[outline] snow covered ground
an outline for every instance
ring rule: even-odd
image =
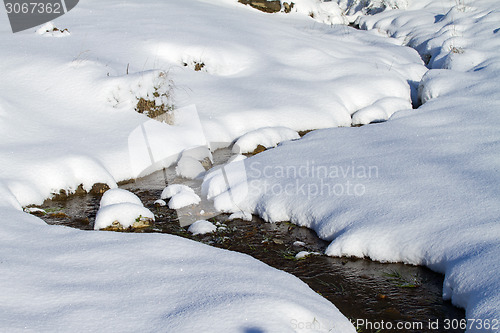
[[[355,332],[353,328],[334,306],[295,277],[272,268],[246,255],[217,249],[181,238],[162,234],[128,234],[109,232],[84,232],[68,228],[48,226],[37,218],[4,207],[0,212],[1,223],[0,234],[0,271],[1,301],[0,326],[2,332],[73,332],[77,331],[102,332],[159,332],[309,332],[295,327],[313,324],[317,332]]]
[[[432,69],[424,77],[419,87],[420,97],[424,105],[417,110],[398,112],[386,123],[358,128],[337,128],[310,133],[302,140],[285,144],[244,161],[247,180],[233,188],[247,187],[249,196],[236,204],[227,200],[219,200],[221,179],[207,177],[217,206],[220,210],[253,212],[270,221],[290,221],[315,229],[322,238],[333,241],[326,252],[330,255],[367,257],[381,261],[396,261],[424,265],[445,274],[444,297],[466,309],[467,318],[497,323],[500,317],[500,226],[498,219],[500,215],[500,165],[499,150],[500,104],[499,81],[500,5],[491,1],[415,1],[405,11],[391,10],[375,15],[357,18],[360,26],[378,35],[389,35],[419,51]],[[469,331],[500,331],[498,325],[482,326],[474,323],[468,327]]]
[[[184,150],[209,143],[213,147],[227,145],[249,132],[265,127],[287,127],[295,131],[362,124],[384,120],[398,112],[389,122],[360,128],[338,128],[316,132],[244,161],[252,181],[245,210],[271,220],[287,220],[316,229],[322,238],[333,240],[328,254],[367,256],[377,260],[424,264],[446,274],[445,297],[466,308],[468,318],[500,318],[498,227],[498,115],[498,6],[493,0],[463,1],[391,1],[391,6],[407,10],[388,10],[373,16],[359,16],[376,12],[381,1],[365,1],[365,7],[353,6],[354,0],[325,3],[301,0],[290,14],[265,14],[231,0],[109,1],[83,0],[69,13],[53,22],[63,33],[24,32],[12,34],[5,14],[0,14],[0,209],[0,271],[1,299],[0,327],[8,331],[99,330],[128,331],[297,331],[311,323],[317,331],[355,331],[335,307],[296,279],[247,257],[166,235],[136,235],[78,231],[49,225],[21,211],[24,205],[38,204],[61,188],[72,193],[81,183],[86,190],[99,181],[116,188],[116,183],[176,162]],[[359,195],[331,195],[305,200],[301,192],[273,196],[268,187],[274,184],[293,191],[298,181],[307,184],[338,184],[338,177],[291,177],[256,175],[259,170],[277,171],[279,166],[300,167],[306,162],[336,167],[342,181],[356,182]],[[174,103],[178,108],[169,124],[156,122],[134,111],[138,99],[153,96],[161,103]],[[179,167],[179,174],[195,178],[194,169],[191,159]],[[330,23],[345,23],[358,17],[358,23],[370,33]],[[347,166],[373,172],[364,177],[357,173],[350,178]],[[403,45],[414,47],[433,68],[418,86],[427,69],[416,51]],[[160,151],[162,158],[152,165],[150,147]],[[416,111],[410,109],[418,102],[417,89],[425,104]],[[174,83],[175,100],[164,100]]]
[[[351,114],[368,106],[389,104],[387,113],[410,108],[410,83],[418,82],[425,71],[418,54],[409,48],[402,48],[386,38],[374,37],[344,26],[336,27],[321,25],[305,15],[268,15],[232,0],[209,2],[196,0],[163,2],[151,1],[131,2],[126,5],[121,1],[88,1],[82,2],[69,13],[53,23],[60,29],[69,29],[70,36],[56,38],[27,31],[15,35],[10,32],[6,16],[2,16],[1,40],[4,51],[0,55],[1,87],[0,106],[2,141],[0,148],[0,179],[22,205],[40,203],[53,192],[62,189],[74,190],[81,183],[88,189],[94,182],[113,183],[137,176],[136,165],[146,159],[148,151],[127,146],[127,138],[142,135],[141,126],[148,119],[133,111],[137,98],[154,93],[154,87],[169,87],[169,78],[175,83],[175,103],[180,107],[196,105],[208,142],[228,144],[245,133],[262,127],[283,126],[298,130],[351,125]],[[202,143],[187,134],[188,128],[157,124],[144,126],[156,135],[150,141],[161,145],[172,154]],[[205,64],[200,72],[190,67],[191,60]]]

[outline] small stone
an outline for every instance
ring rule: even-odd
[[[289,2],[283,2],[284,12],[286,13],[290,13],[293,8],[295,4],[293,2],[287,3]]]
[[[135,229],[140,229],[152,226],[153,220],[149,218],[145,218],[141,217],[140,219],[132,224],[132,228]]]
[[[110,188],[107,184],[101,183],[97,183],[93,185],[90,191],[90,194],[102,194],[106,192],[106,191],[110,189]]]

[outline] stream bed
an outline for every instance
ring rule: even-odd
[[[314,231],[285,222],[277,223],[268,223],[254,216],[252,221],[234,220],[228,221],[228,214],[221,214],[212,216],[201,211],[203,207],[193,207],[183,210],[177,211],[155,204],[167,182],[182,183],[199,191],[200,182],[176,178],[174,169],[165,172],[160,171],[132,182],[121,184],[121,188],[131,191],[140,197],[145,206],[155,214],[156,221],[153,226],[136,231],[146,233],[166,233],[188,238],[213,246],[247,254],[271,266],[294,275],[306,283],[315,291],[336,305],[343,314],[355,322],[362,319],[372,322],[400,322],[423,323],[423,329],[417,326],[406,330],[392,330],[400,332],[437,332],[428,328],[428,323],[438,320],[442,324],[446,320],[459,320],[465,318],[465,312],[442,299],[443,276],[424,267],[399,264],[383,264],[366,259],[348,258],[334,258],[322,254],[329,243],[318,238]],[[47,213],[41,217],[49,224],[66,226],[86,230],[92,230],[101,195],[95,193],[75,195],[59,200],[48,200],[41,206]],[[220,227],[216,233],[194,236],[187,231],[187,227],[180,227],[178,214],[191,215],[193,220],[207,219]],[[214,153],[215,165],[225,160],[230,156],[230,150],[224,149]],[[303,251],[320,253],[297,259],[296,254]],[[360,327],[358,332],[383,332],[385,331]],[[464,332],[458,329],[445,332]]]

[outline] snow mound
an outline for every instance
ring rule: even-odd
[[[190,232],[194,235],[199,235],[203,234],[212,233],[216,231],[217,227],[212,223],[206,220],[198,220],[189,226],[188,231]]]
[[[210,160],[208,161],[213,162],[213,157],[210,150],[207,146],[200,146],[193,148],[187,149],[182,152],[182,157],[186,157],[188,156],[193,158],[199,161],[206,160]]]
[[[296,131],[286,127],[265,127],[247,133],[240,137],[234,145],[232,151],[236,154],[241,154],[253,152],[257,147],[259,145],[269,148],[277,146],[280,142],[299,139],[300,137]]]
[[[136,228],[143,227],[150,224],[155,218],[153,213],[148,209],[144,207],[140,199],[134,194],[126,190],[115,188],[105,192],[100,201],[100,207],[97,213],[94,226],[94,230],[98,230],[110,227],[113,227],[117,229],[126,229],[130,227]]]
[[[185,185],[179,184],[170,184],[172,185],[168,185],[162,192],[161,195],[161,199],[169,199],[173,197],[173,196],[182,192],[187,192],[195,194],[194,190],[191,188]]]
[[[204,177],[201,191],[203,196],[204,196],[209,200],[213,200],[215,209],[222,212],[229,212],[231,213],[243,211],[238,207],[238,203],[246,201],[249,188],[247,181],[247,169],[245,166],[246,159],[240,158],[241,155],[236,155],[234,159],[222,166],[219,166],[213,169]]]
[[[140,205],[129,203],[118,203],[105,206],[98,210],[94,226],[94,230],[98,230],[114,226],[125,229],[131,227],[135,228],[144,226],[148,223],[147,220],[151,220],[154,221],[154,214],[148,209]]]
[[[141,206],[143,206],[142,202],[138,196],[129,191],[123,189],[115,188],[116,189],[111,189],[105,192],[102,197],[100,201],[100,208],[111,205],[121,203],[129,203]]]
[[[173,184],[168,186],[163,190],[161,195],[161,199],[170,199],[168,203],[169,208],[174,209],[180,209],[192,205],[198,204],[201,202],[201,198],[195,193],[193,189],[185,185],[177,184]]]
[[[196,159],[190,156],[185,156],[183,155],[179,161],[176,167],[176,174],[181,177],[189,179],[195,179],[204,175],[205,169],[201,163]]]
[[[352,125],[365,125],[371,123],[382,122],[388,120],[391,115],[398,111],[407,110],[409,106],[407,100],[399,98],[390,98],[385,98],[378,101],[374,104],[363,108],[355,112],[352,116]]]
[[[201,201],[200,197],[197,194],[189,192],[185,191],[187,192],[182,192],[178,193],[171,197],[168,203],[169,208],[174,209],[180,209],[191,205],[195,205],[200,203]]]
[[[161,199],[159,199],[155,201],[154,204],[162,207],[167,205],[165,201]]]

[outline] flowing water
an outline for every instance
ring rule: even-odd
[[[172,234],[196,240],[213,246],[248,254],[269,265],[293,274],[309,285],[314,290],[333,303],[351,320],[367,320],[373,324],[374,328],[360,327],[359,332],[384,332],[389,330],[379,330],[376,324],[382,321],[396,325],[397,322],[405,322],[413,327],[403,330],[391,330],[401,332],[434,332],[445,331],[429,329],[429,322],[440,321],[441,327],[446,320],[462,320],[465,316],[464,311],[452,306],[450,302],[443,301],[441,296],[442,292],[443,276],[423,267],[400,264],[384,264],[364,259],[334,258],[323,255],[313,255],[297,260],[294,256],[301,251],[324,253],[328,243],[322,240],[311,230],[288,223],[267,223],[255,216],[251,222],[239,220],[228,221],[226,214],[211,216],[207,207],[198,207],[186,209],[177,212],[165,206],[161,207],[153,203],[159,199],[167,178],[169,183],[182,183],[199,190],[199,181],[184,180],[176,178],[173,169],[166,172],[157,172],[141,179],[119,186],[137,194],[148,208],[155,213],[156,219],[154,226],[138,231],[147,233],[154,232]],[[85,194],[72,196],[63,200],[47,200],[42,207],[48,213],[41,217],[48,223],[68,226],[85,230],[92,230],[100,199],[99,194]],[[187,232],[187,227],[179,226],[179,214],[190,217],[194,221],[201,218],[206,218],[222,227],[216,233],[198,236],[194,236]],[[227,148],[216,152],[214,158],[216,163],[223,163],[231,154]],[[446,332],[463,332],[463,330],[446,330]]]

